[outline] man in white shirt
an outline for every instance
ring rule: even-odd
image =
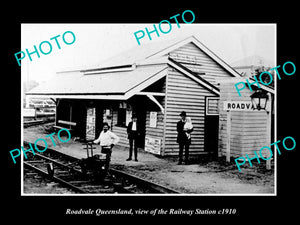
[[[112,132],[109,130],[109,126],[106,122],[105,124],[104,122],[103,129],[100,134],[98,138],[99,139],[94,140],[95,145],[96,144],[100,143],[100,146],[103,147],[107,147],[111,148],[112,147],[119,142],[120,138]]]
[[[106,169],[108,169],[110,161],[112,149],[114,145],[118,143],[120,139],[119,137],[109,130],[109,125],[106,123],[103,124],[103,129],[100,134],[98,138],[92,142],[96,144],[100,143],[101,149],[101,153],[107,154],[106,155]]]

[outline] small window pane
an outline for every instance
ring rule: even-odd
[[[207,114],[210,115],[214,115],[219,114],[218,105],[219,99],[212,98],[208,98],[207,101]]]

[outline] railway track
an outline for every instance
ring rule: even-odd
[[[124,194],[165,193],[176,194],[178,192],[161,185],[154,183],[117,169],[111,168],[109,170],[109,174],[102,180],[95,179],[92,174],[83,174],[79,165],[77,165],[79,159],[65,154],[55,150],[47,148],[49,149],[41,154],[40,153],[30,154],[27,159],[24,159],[24,167],[31,169],[45,176],[62,185],[71,189],[77,193],[98,194],[110,194],[117,193]],[[24,142],[24,145],[28,145],[28,142]]]
[[[37,119],[39,120],[35,120],[23,121],[23,124],[24,128],[33,127],[31,126],[36,126],[49,123],[53,123],[53,120],[49,120]]]

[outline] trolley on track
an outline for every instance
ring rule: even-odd
[[[87,142],[87,143],[82,144],[87,146],[83,149],[86,149],[87,153],[87,158],[84,158],[80,160],[79,164],[83,173],[86,174],[91,175],[93,178],[98,179],[104,179],[107,174],[109,166],[110,160],[110,155],[109,153],[105,154],[105,153],[94,154],[94,150],[97,147],[93,146],[93,142]]]

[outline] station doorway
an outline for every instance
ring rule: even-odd
[[[144,148],[145,146],[145,140],[146,122],[146,110],[143,108],[141,108],[136,110],[136,114],[139,128],[139,135],[137,141],[137,147],[140,148]]]
[[[204,148],[205,152],[207,152],[212,153],[214,157],[217,157],[218,153],[218,142],[219,122],[219,109],[218,111],[219,105],[218,107],[219,101],[219,97],[207,97],[206,100],[205,120],[204,139]]]

